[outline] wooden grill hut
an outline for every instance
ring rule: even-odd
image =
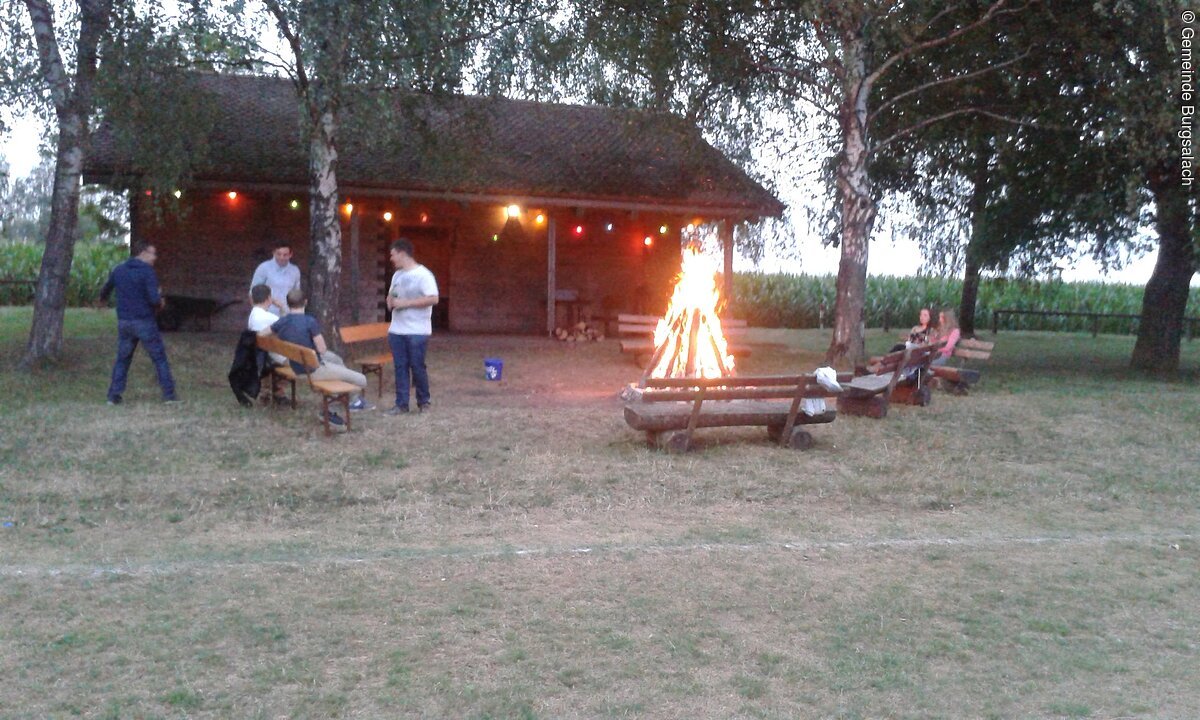
[[[464,332],[544,333],[584,316],[631,312],[660,312],[680,263],[680,229],[688,224],[722,222],[727,279],[732,261],[731,224],[782,214],[783,204],[703,139],[696,127],[671,115],[631,110],[467,96],[433,96],[381,91],[369,101],[346,106],[343,118],[337,170],[343,234],[340,321],[348,325],[385,319],[384,294],[392,272],[388,256],[389,243],[402,236],[413,240],[417,260],[432,269],[442,297],[435,309],[435,327]],[[238,75],[198,75],[189,80],[211,117],[188,186],[180,189],[177,212],[154,212],[136,160],[146,151],[106,121],[95,131],[84,180],[129,190],[132,238],[153,241],[164,259],[157,269],[164,288],[171,294],[235,304],[214,319],[214,326],[230,330],[242,326],[250,276],[278,240],[289,241],[306,280],[309,249],[307,154],[295,90],[287,79]],[[372,107],[391,102],[390,126],[372,122]]]

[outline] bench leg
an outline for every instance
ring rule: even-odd
[[[793,428],[791,436],[788,440],[787,447],[794,450],[805,451],[811,448],[814,443],[814,439],[810,433],[800,428]]]
[[[384,380],[383,366],[379,364],[361,364],[360,368],[363,375],[366,376],[373,374],[377,376],[378,381],[377,390],[377,400],[382,401],[382,392]]]
[[[676,430],[655,433],[654,443],[657,448],[670,454],[679,454],[686,453],[690,447],[690,434],[685,430]]]
[[[769,438],[774,442],[782,446],[782,447],[801,451],[810,449],[814,445],[814,440],[811,434],[799,427],[793,427],[786,441],[784,439],[784,434],[786,427],[783,425],[770,425],[767,429]]]
[[[837,403],[837,410],[839,414],[870,417],[880,419],[886,416],[889,404],[888,400],[881,395],[877,395],[866,398],[839,397]]]

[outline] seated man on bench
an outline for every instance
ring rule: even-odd
[[[247,329],[257,333],[262,333],[269,330],[272,325],[280,319],[269,311],[272,301],[271,290],[269,286],[264,284],[254,285],[251,291],[252,308],[247,321]],[[278,404],[284,404],[287,400],[278,378],[272,388],[272,401]],[[282,366],[287,364],[287,359],[275,353],[270,353],[269,358],[271,363],[276,366]]]
[[[269,331],[285,341],[316,350],[322,365],[311,374],[314,380],[341,380],[365,389],[367,385],[367,379],[363,374],[345,367],[343,360],[328,349],[315,318],[305,314],[306,298],[300,289],[289,291],[287,298],[289,312],[270,327]],[[362,410],[371,409],[360,393],[349,406],[351,410]],[[339,426],[345,423],[336,413],[330,413],[330,423]],[[293,361],[291,365],[294,372],[302,376],[306,371],[304,367]]]

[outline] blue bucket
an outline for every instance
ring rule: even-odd
[[[484,366],[485,378],[489,381],[502,381],[503,361],[499,358],[484,358]]]

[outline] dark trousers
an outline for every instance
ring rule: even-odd
[[[167,358],[164,344],[155,320],[118,320],[118,345],[116,358],[113,368],[108,396],[108,400],[117,400],[125,390],[129,368],[138,343],[142,343],[154,364],[164,399],[175,399],[175,386]]]
[[[414,389],[418,406],[421,407],[430,404],[430,395],[429,380],[426,365],[426,353],[429,335],[401,335],[389,333],[387,337],[393,358],[395,374],[396,407],[407,408],[409,404],[410,380]]]

